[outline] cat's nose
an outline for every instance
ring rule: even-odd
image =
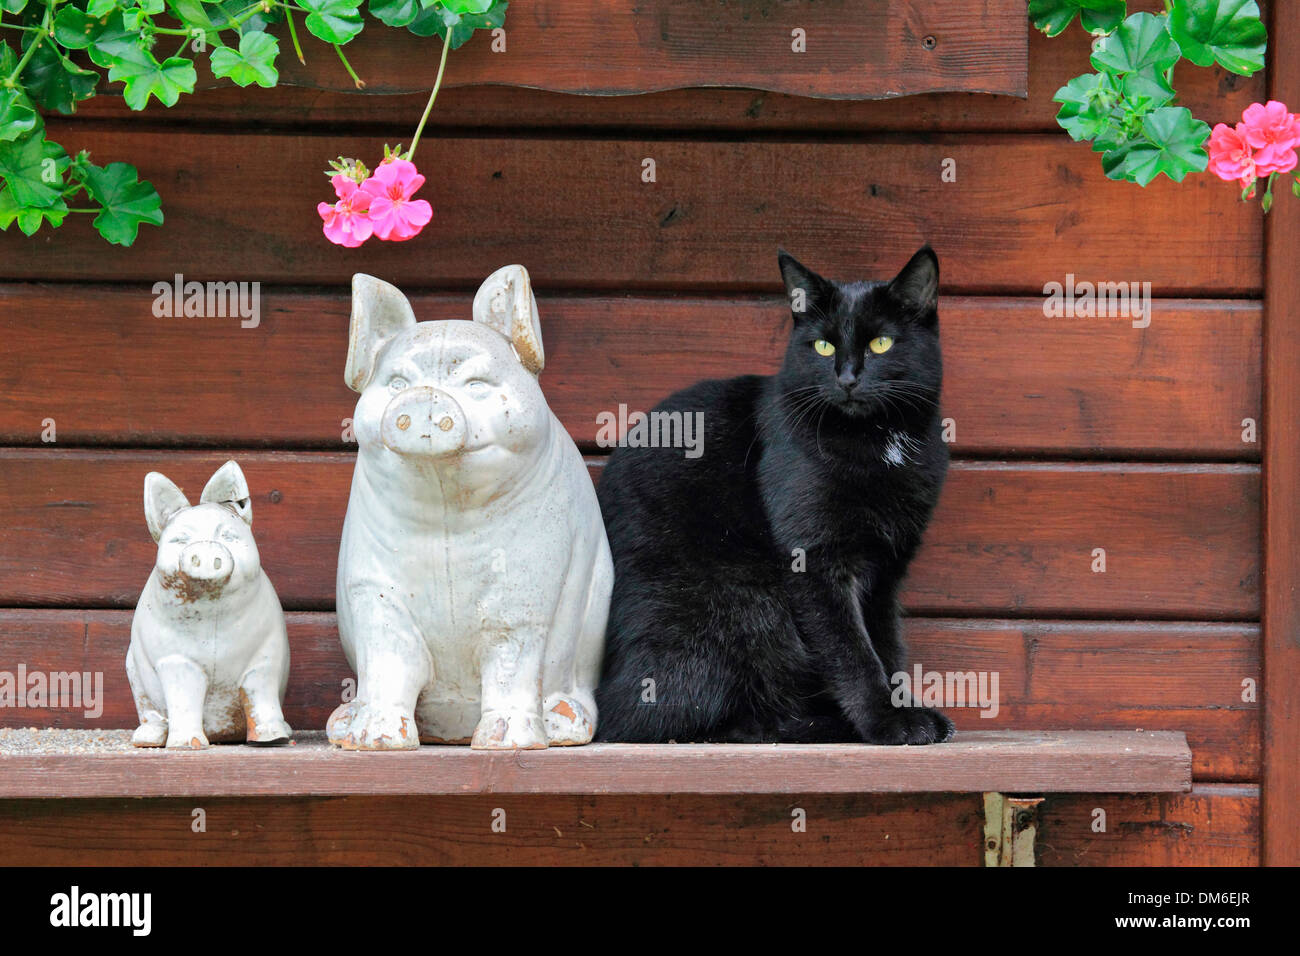
[[[859,378],[855,371],[849,369],[845,369],[838,374],[837,379],[838,384],[843,388],[846,393],[851,395],[856,388],[859,382]]]

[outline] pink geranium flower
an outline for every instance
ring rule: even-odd
[[[1300,124],[1283,103],[1271,100],[1264,104],[1254,103],[1243,112],[1241,130],[1243,126],[1245,138],[1253,151],[1257,175],[1264,176],[1277,172],[1288,172],[1297,167],[1296,145],[1300,145]]]
[[[375,235],[382,240],[402,241],[414,237],[432,219],[432,208],[426,200],[412,198],[425,182],[413,163],[404,159],[390,158],[381,163],[372,176],[359,187],[370,196],[369,213]]]
[[[1257,178],[1257,166],[1253,151],[1248,141],[1245,123],[1239,123],[1233,128],[1221,123],[1213,128],[1209,142],[1209,168],[1215,175],[1226,181],[1238,180],[1244,190]]]
[[[324,221],[323,232],[331,242],[350,248],[358,247],[369,238],[374,230],[374,224],[369,214],[373,199],[372,195],[364,190],[353,180],[341,174],[330,178],[339,199],[333,204],[322,202],[318,204],[318,212]]]

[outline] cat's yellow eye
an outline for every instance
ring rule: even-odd
[[[869,348],[873,353],[878,355],[887,352],[892,346],[894,342],[893,338],[889,336],[879,336],[869,342]]]
[[[826,340],[820,339],[813,342],[813,347],[818,354],[824,356],[829,356],[835,353],[835,346]]]

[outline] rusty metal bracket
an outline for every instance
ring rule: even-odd
[[[984,832],[985,865],[990,867],[1035,866],[1035,840],[1038,822],[1038,808],[1044,797],[1010,797],[998,792],[985,792],[983,796],[985,821]]]

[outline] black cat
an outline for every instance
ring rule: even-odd
[[[598,689],[598,739],[610,741],[864,742],[917,745],[950,739],[954,726],[939,710],[893,704],[890,677],[907,667],[896,598],[931,515],[948,467],[938,405],[942,375],[937,313],[938,261],[927,245],[889,282],[840,283],[820,278],[782,251],[779,258],[795,322],[779,373],[702,382],[668,397],[655,412],[704,413],[702,455],[659,446],[616,449],[599,480],[599,497],[616,565],[603,677]]]

